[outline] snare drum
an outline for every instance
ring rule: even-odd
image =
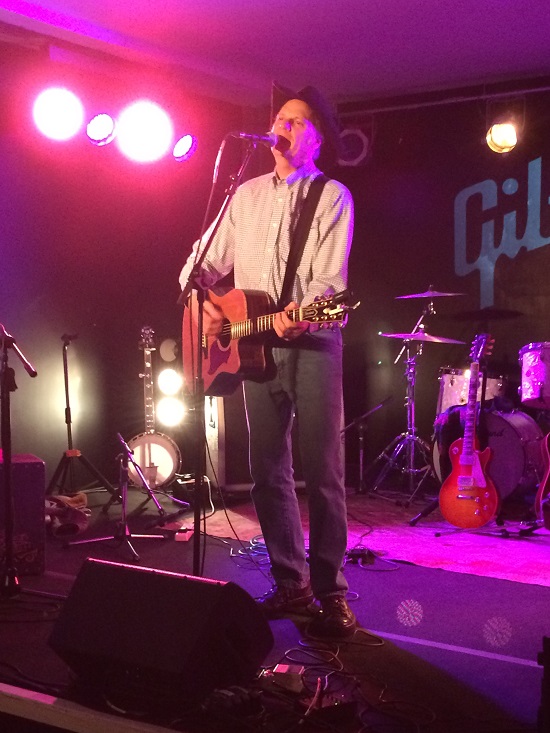
[[[527,344],[519,351],[519,360],[521,367],[521,402],[534,408],[545,409],[550,407],[550,342],[540,342]]]
[[[181,454],[176,444],[169,436],[156,432],[139,434],[127,442],[133,453],[133,459],[140,469],[150,488],[158,488],[170,484],[181,467]],[[134,485],[143,486],[143,481],[133,464],[129,461],[128,470],[129,478]]]
[[[517,410],[509,413],[490,411],[484,413],[485,422],[488,438],[488,445],[492,453],[488,466],[488,472],[502,500],[514,493],[523,495],[535,489],[544,473],[543,432],[535,421],[525,413]],[[442,480],[440,460],[440,447],[436,442],[433,447],[433,464],[436,475]]]
[[[470,370],[454,369],[444,367],[439,369],[439,378],[440,386],[437,407],[437,416],[452,406],[457,405],[465,405],[468,400],[468,394]],[[504,383],[504,378],[501,376],[488,376],[486,384],[485,399],[489,400],[503,393]],[[482,374],[480,374],[477,401],[481,401],[482,379]]]

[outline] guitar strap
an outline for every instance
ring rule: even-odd
[[[298,266],[300,262],[308,235],[310,231],[316,209],[323,189],[329,178],[323,174],[319,174],[311,183],[300,213],[292,239],[281,293],[278,304],[283,309],[291,300],[292,287]]]

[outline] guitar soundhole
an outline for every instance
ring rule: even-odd
[[[224,320],[221,334],[218,339],[219,348],[226,349],[230,346],[231,340],[231,330],[230,321]]]

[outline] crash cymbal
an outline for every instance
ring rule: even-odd
[[[423,298],[446,297],[453,297],[465,295],[462,293],[452,293],[435,291],[430,289],[430,290],[420,293],[398,296],[394,299],[402,299]]]
[[[415,333],[397,333],[393,334],[385,333],[380,334],[382,337],[393,338],[408,341],[443,343],[463,344],[466,342],[442,337],[432,336],[424,331],[420,331]]]
[[[516,310],[488,307],[483,309],[460,312],[446,317],[450,319],[458,321],[465,321],[482,322],[494,320],[506,320],[516,318],[525,315],[521,312]]]

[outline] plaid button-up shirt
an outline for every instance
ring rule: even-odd
[[[301,167],[285,179],[279,179],[274,172],[245,182],[238,188],[216,232],[210,249],[203,263],[199,285],[208,289],[234,268],[235,288],[267,291],[277,303],[282,289],[292,234],[311,182],[320,172],[315,165]],[[324,187],[304,249],[292,290],[292,299],[300,305],[308,305],[318,296],[329,296],[347,288],[348,260],[353,231],[353,201],[350,193],[344,185],[331,179]],[[201,244],[196,241],[192,252],[180,274],[180,284],[184,288]],[[203,237],[204,242],[208,241],[211,229]]]

